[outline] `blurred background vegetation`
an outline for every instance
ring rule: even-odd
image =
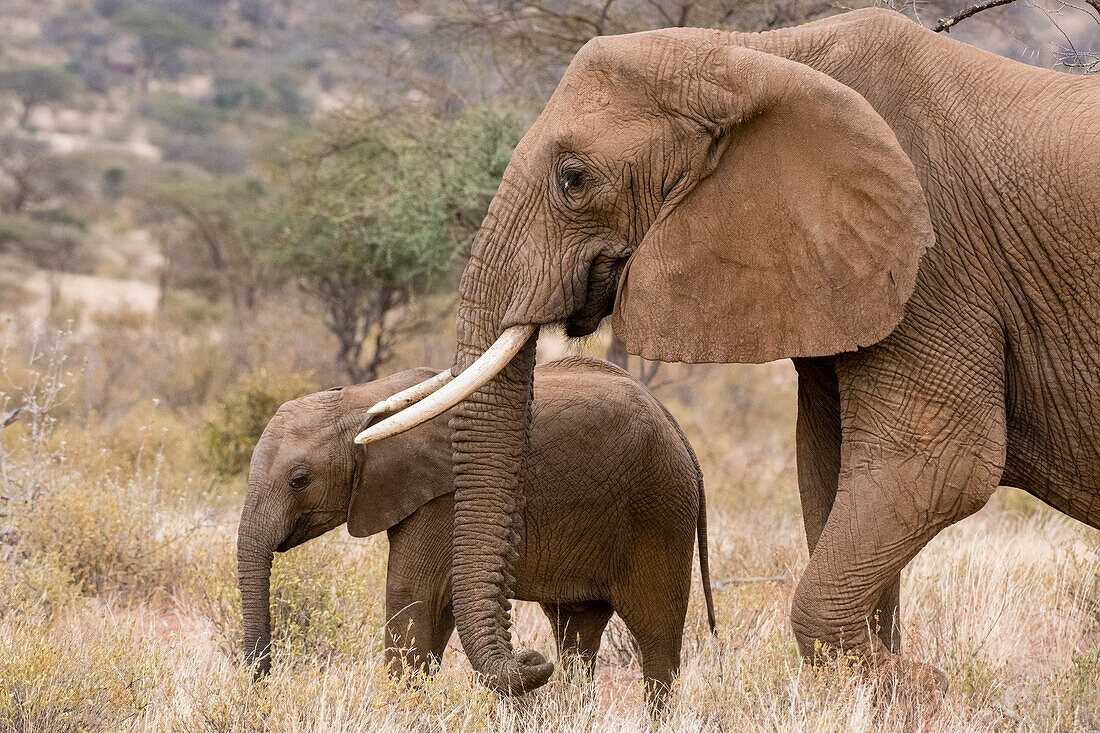
[[[0,19],[0,310],[21,325],[71,322],[85,344],[106,329],[115,337],[147,328],[180,334],[225,351],[224,331],[249,328],[274,310],[289,310],[316,325],[317,342],[294,370],[311,372],[321,382],[368,379],[400,365],[400,346],[445,325],[467,248],[517,140],[545,101],[572,54],[591,36],[678,25],[699,25],[751,31],[775,28],[824,17],[850,7],[830,0],[108,0],[4,0]],[[1055,1],[1051,6],[1020,4],[982,14],[957,27],[955,35],[1027,62],[1072,68],[1094,57],[1098,23],[1086,10]],[[937,0],[898,8],[927,24],[957,8]],[[192,395],[199,402],[222,394],[224,380]],[[126,325],[97,326],[96,318],[113,318],[126,311]],[[256,362],[229,367],[233,379]]]
[[[451,358],[457,283],[471,241],[518,139],[535,118],[574,52],[591,36],[687,24],[751,31],[785,27],[871,3],[867,0],[602,0],[0,0],[0,730],[112,729],[139,718],[155,730],[175,714],[195,729],[230,729],[280,703],[289,721],[298,713],[278,692],[257,708],[235,663],[236,607],[232,547],[245,474],[255,438],[282,400],[418,365],[445,367]],[[804,562],[793,458],[794,371],[787,365],[694,367],[640,363],[603,331],[579,344],[543,337],[540,359],[577,351],[610,357],[644,380],[681,420],[708,474],[714,578],[772,576],[787,581],[720,593],[729,664],[769,665],[772,686],[737,695],[773,697],[797,658],[783,626],[792,578]],[[384,542],[324,539],[296,552],[276,568],[276,638],[301,686],[284,676],[286,700],[310,693],[317,658],[362,666],[364,652],[377,652]],[[1042,687],[1033,698],[1050,717],[1100,714],[1085,692],[1097,679],[1098,603],[1096,537],[1034,519],[1067,558],[1054,577],[1027,576],[1052,599],[1032,611],[1074,620],[1049,664],[1068,675],[1056,694]],[[991,10],[958,24],[951,35],[1024,62],[1079,73],[1095,68],[1100,35],[1096,12],[1058,0],[1039,0]],[[1022,668],[997,666],[1030,655],[1031,645],[986,645],[990,630],[977,622],[928,655],[980,694],[955,705],[958,716],[1020,691]],[[458,699],[468,701],[466,727],[545,725],[484,704],[485,694],[467,686],[436,689],[429,713],[447,721]],[[850,714],[793,693],[784,710],[807,727],[844,729]],[[934,0],[895,7],[928,26],[966,4]],[[209,642],[197,658],[174,650],[175,640],[199,635]],[[392,689],[386,698],[414,722],[424,710]],[[1033,515],[1035,504],[1007,493],[998,510]],[[380,699],[376,668],[359,692],[365,710]],[[724,663],[696,643],[700,670]],[[719,693],[704,685],[690,695],[700,706]],[[726,725],[783,725],[725,716]],[[929,616],[955,619],[942,598]],[[209,688],[196,664],[222,675]]]
[[[572,54],[591,36],[682,24],[760,31],[820,18],[849,8],[833,0],[103,0],[5,0],[0,7],[0,308],[9,340],[46,325],[72,331],[92,384],[83,407],[111,420],[139,401],[156,397],[196,414],[257,372],[306,374],[314,386],[369,379],[420,362],[445,367],[454,296],[467,249],[516,142],[547,98]],[[1017,4],[978,15],[955,28],[954,35],[1026,62],[1077,70],[1096,55],[1100,25],[1088,10],[1054,0],[1049,4]],[[636,363],[605,333],[594,348],[653,384],[661,381],[658,367]],[[958,7],[936,0],[898,8],[928,25]]]

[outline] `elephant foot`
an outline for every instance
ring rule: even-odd
[[[523,650],[510,659],[506,660],[498,669],[484,675],[485,684],[490,688],[500,693],[512,696],[521,695],[543,686],[549,679],[555,666],[546,660],[539,652],[532,650]]]
[[[253,681],[258,682],[267,677],[271,671],[272,661],[269,653],[261,656],[255,659],[251,660],[246,659],[246,664],[251,667]]]
[[[901,707],[913,714],[919,713],[926,714],[938,711],[949,688],[949,680],[945,673],[934,666],[901,658],[892,654],[889,659],[876,667],[874,671],[874,679],[876,695],[881,702]]]

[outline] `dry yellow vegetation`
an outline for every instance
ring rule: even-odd
[[[272,600],[277,641],[273,674],[257,684],[240,665],[234,541],[242,483],[212,479],[203,459],[201,420],[217,414],[218,404],[181,407],[139,400],[118,409],[89,409],[92,366],[82,367],[71,338],[42,337],[33,351],[30,336],[8,329],[0,369],[0,418],[20,403],[29,407],[0,434],[0,479],[4,532],[0,540],[0,730],[365,731],[634,731],[650,727],[641,705],[640,673],[630,636],[615,622],[605,638],[595,683],[561,668],[549,686],[521,699],[503,699],[476,685],[455,639],[435,677],[401,682],[389,680],[380,664],[386,538],[352,539],[341,529],[276,559]],[[787,620],[790,597],[806,559],[793,466],[793,371],[787,363],[760,367],[663,367],[654,384],[696,446],[708,480],[712,577],[724,585],[716,594],[720,636],[709,637],[696,575],[680,676],[662,730],[871,731],[1098,730],[1100,721],[1100,535],[1007,488],[982,512],[942,534],[908,567],[903,580],[903,632],[908,656],[940,666],[952,682],[941,706],[880,694],[853,667],[803,668]],[[522,643],[551,654],[553,640],[538,607],[518,603],[517,632]],[[173,379],[193,385],[203,360],[177,364]],[[163,367],[151,354],[132,373]]]

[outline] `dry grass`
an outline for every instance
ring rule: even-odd
[[[0,543],[0,731],[119,730],[246,730],[635,731],[650,727],[640,703],[640,672],[632,640],[618,622],[608,630],[594,685],[566,669],[547,688],[519,700],[501,699],[476,685],[454,640],[438,675],[404,684],[388,680],[380,666],[385,539],[353,540],[340,530],[277,559],[274,577],[276,665],[270,678],[255,684],[240,666],[235,641],[240,626],[233,553],[239,484],[219,485],[200,462],[195,429],[210,411],[135,400],[109,415],[89,408],[78,368],[51,365],[68,345],[27,364],[28,343],[15,343],[4,358],[6,400],[26,401],[28,389],[42,403],[33,419],[23,418],[0,433],[0,481],[7,500]],[[802,668],[786,619],[790,597],[806,559],[793,472],[793,378],[788,364],[763,367],[665,369],[657,392],[682,419],[708,474],[713,579],[787,575],[782,582],[731,583],[716,595],[720,638],[707,635],[697,578],[686,632],[683,668],[663,730],[901,731],[906,730],[1098,730],[1100,721],[1100,535],[1007,490],[977,515],[941,534],[904,574],[904,635],[908,656],[940,666],[951,678],[951,691],[939,706],[877,693],[858,671],[843,664],[827,669]],[[522,643],[551,654],[550,629],[535,606],[518,603],[517,630]]]

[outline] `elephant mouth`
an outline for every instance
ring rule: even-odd
[[[287,537],[280,543],[276,546],[275,551],[280,553],[285,552],[298,546],[327,532],[342,523],[342,519],[336,518],[328,521],[319,523],[302,526],[295,526]]]
[[[598,255],[591,263],[588,275],[585,301],[581,308],[565,319],[565,332],[568,337],[582,337],[593,333],[604,318],[612,314],[619,280],[624,271],[628,258]]]
[[[610,309],[605,312],[601,312],[591,313],[582,311],[565,320],[565,335],[571,338],[575,338],[587,336],[594,332],[598,327],[603,318],[610,314]]]

